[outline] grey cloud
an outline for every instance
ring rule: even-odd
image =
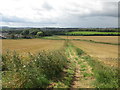
[[[52,10],[53,8],[51,5],[46,2],[44,2],[42,6],[44,9],[48,10]]]
[[[120,17],[120,0],[118,3],[118,17]]]
[[[103,11],[94,13],[94,15],[103,16],[109,16],[114,17],[118,17],[118,3],[116,2],[104,2],[103,5]]]
[[[52,10],[54,10],[54,9],[49,3],[45,2],[44,2],[41,9],[37,8],[33,8],[31,9],[35,10],[36,14],[41,15],[45,14],[43,12],[46,10],[48,12]]]
[[[6,16],[2,15],[2,22],[27,22],[25,19],[16,17],[17,16]]]
[[[99,16],[95,16],[93,17],[84,17],[86,18],[78,17],[70,17],[70,20],[69,18],[65,20],[63,20],[60,22],[57,23],[60,25],[66,27],[66,26],[69,27],[85,27],[83,28],[88,27],[88,28],[91,27],[97,27],[95,28],[102,27],[106,27],[104,28],[109,27],[117,27],[118,25],[117,26],[118,21],[117,23],[117,18],[115,17],[108,17],[104,16],[104,17]],[[70,23],[67,23],[68,22]]]
[[[78,15],[66,14],[65,16],[54,19],[55,22],[56,20],[56,24],[60,26],[61,27],[97,27],[95,28],[102,27],[106,27],[104,28],[109,27],[117,27],[118,25],[118,20],[117,22],[118,18],[117,17],[111,16],[99,15],[101,16],[98,15],[94,16],[96,15],[92,16],[88,16],[90,15],[82,17]]]
[[[43,19],[36,22],[37,21],[28,20],[24,18],[20,18],[15,16],[5,16],[1,14],[2,16],[2,22],[9,23],[21,23],[28,24],[26,23],[33,24],[43,24],[41,25],[46,24],[44,25],[49,24],[56,24],[56,22],[51,19],[52,20],[48,19]]]
[[[117,20],[118,10],[117,11],[118,7],[117,4],[119,3],[113,2],[105,2],[102,4],[103,8],[102,6],[102,11],[98,10],[91,10],[90,13],[86,13],[82,15],[78,14],[80,13],[75,13],[80,11],[78,6],[78,9],[72,9],[74,10],[70,9],[72,8],[66,9],[63,11],[63,15],[62,15],[59,17],[54,17],[49,19],[47,18],[43,18],[37,21],[32,21],[24,18],[5,16],[1,14],[2,16],[2,18],[3,22],[7,23],[11,22],[15,25],[18,24],[16,25],[31,26],[38,26],[36,27],[42,26],[40,27],[45,26],[52,26],[69,27],[117,27],[117,22],[118,24]],[[42,7],[41,9],[33,8],[33,10],[36,10],[37,15],[41,15],[40,16],[44,15],[43,13],[45,10],[50,11],[50,10],[54,10],[54,9],[49,3],[45,2]],[[82,8],[87,8],[85,7],[84,7]]]
[[[103,2],[102,5],[102,10],[90,10],[90,13],[79,14],[80,10],[79,11],[79,6],[77,10],[66,9],[68,14],[70,14],[74,16],[85,17],[89,17],[100,16],[104,16],[102,17],[106,16],[113,17],[118,17],[118,3],[116,2]],[[87,9],[85,6],[84,9]],[[89,10],[89,9],[88,8],[88,10]],[[76,13],[77,12],[79,13]],[[119,11],[119,13],[120,13],[120,12]]]

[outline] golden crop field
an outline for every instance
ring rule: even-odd
[[[28,53],[28,52],[32,53],[36,53],[41,51],[42,50],[53,50],[61,48],[64,44],[64,41],[60,40],[59,41],[55,40],[46,40],[42,39],[44,40],[40,39],[20,39],[18,40],[2,40],[2,52],[5,53],[6,51],[7,50],[14,51],[14,50],[19,53],[24,54]]]
[[[91,40],[95,41],[102,42],[115,43],[120,43],[120,42],[118,42],[118,36],[68,36],[68,39],[76,39],[87,40]],[[67,39],[67,36],[58,36],[61,38]]]
[[[120,56],[120,53],[118,51],[118,45],[114,45],[102,44],[87,42],[83,41],[72,41],[73,44],[84,51],[89,55],[92,57],[97,59],[101,61],[107,65],[116,66],[117,66],[118,62],[118,53]]]
[[[67,88],[71,87],[74,88],[94,88],[98,87],[103,88],[103,87],[118,87],[118,84],[116,75],[118,75],[117,70],[118,72],[118,54],[120,54],[118,51],[118,45],[105,44],[99,43],[94,43],[85,41],[67,40],[52,40],[48,39],[16,39],[18,40],[12,39],[3,39],[2,42],[3,57],[3,71],[5,71],[2,77],[2,85],[3,87],[16,88],[23,88],[28,87],[32,88],[37,87],[41,87],[64,88],[62,87]],[[8,50],[13,51],[15,50],[18,54],[14,53],[4,53]],[[28,55],[27,56],[28,53],[29,52],[34,54]],[[47,49],[50,52],[46,52]],[[106,82],[107,82],[107,86],[106,86]]]

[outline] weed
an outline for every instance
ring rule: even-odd
[[[77,55],[79,55],[79,56],[85,53],[81,50],[82,49],[76,48]]]
[[[79,60],[76,56],[75,59],[75,60]]]
[[[85,70],[87,69],[84,68],[80,69],[80,71],[87,71]]]
[[[84,77],[88,77],[93,76],[93,74],[84,72],[83,75]]]
[[[79,61],[78,64],[82,64],[82,61]]]
[[[82,65],[79,67],[84,68],[86,67],[86,65]]]

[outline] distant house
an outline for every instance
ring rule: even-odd
[[[15,37],[20,38],[22,38],[24,36],[20,34],[15,34]]]
[[[0,39],[12,39],[23,38],[24,36],[20,34],[12,34],[4,33],[0,33]]]
[[[6,39],[6,37],[1,34],[0,35],[0,39]]]

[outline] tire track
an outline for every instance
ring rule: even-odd
[[[95,79],[94,80],[92,69],[88,64],[82,57],[83,56],[79,57],[76,53],[76,51],[73,47],[72,49],[72,53],[73,52],[75,53],[70,55],[73,55],[71,56],[73,60],[74,60],[76,64],[75,69],[75,73],[71,84],[71,88],[93,88],[95,87],[91,84],[93,83]]]

